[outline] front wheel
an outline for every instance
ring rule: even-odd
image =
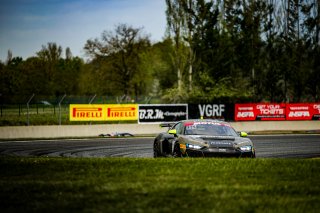
[[[173,157],[182,157],[182,154],[180,150],[180,146],[179,143],[175,143],[173,151],[173,155],[172,153]]]
[[[253,152],[251,157],[254,158],[256,158],[256,156],[255,152]]]

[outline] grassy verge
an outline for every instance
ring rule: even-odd
[[[316,159],[295,160],[273,159],[148,159],[122,158],[15,158],[1,157],[0,162],[0,204],[1,212],[318,212],[320,205],[320,160]]]

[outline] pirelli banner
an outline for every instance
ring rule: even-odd
[[[138,105],[136,104],[71,104],[70,107],[70,121],[110,121],[131,120],[138,120]]]
[[[188,105],[186,104],[147,104],[145,105],[139,105],[139,123],[160,123],[177,121],[184,120],[188,119]]]
[[[248,104],[235,104],[235,121],[240,121],[269,120],[320,120],[320,103],[300,103],[290,104],[282,103],[278,104],[268,103],[252,103]]]

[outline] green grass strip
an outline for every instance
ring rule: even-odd
[[[320,208],[320,159],[314,159],[179,159],[109,158],[28,158],[0,157],[0,206],[1,212],[185,212],[317,212]]]

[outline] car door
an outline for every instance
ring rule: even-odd
[[[169,145],[171,148],[171,154],[173,154],[174,147],[176,142],[179,135],[183,134],[184,130],[184,127],[183,122],[180,122],[178,123],[173,126],[172,127],[169,131],[172,130],[176,130],[176,134],[174,134],[174,136],[175,138],[169,142],[171,144]]]

